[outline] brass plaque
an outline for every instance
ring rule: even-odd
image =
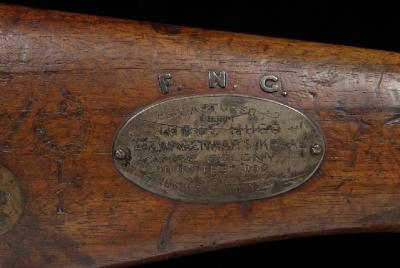
[[[113,146],[113,156],[116,167],[131,182],[153,193],[180,201],[204,203],[219,203],[259,199],[273,196],[289,191],[306,181],[316,170],[323,159],[325,144],[322,133],[304,114],[286,105],[269,100],[254,97],[234,95],[204,95],[173,99],[158,103],[136,112],[121,128],[116,136]]]
[[[0,165],[0,234],[7,232],[17,224],[23,212],[24,206],[24,195],[21,184],[14,174],[6,168]]]

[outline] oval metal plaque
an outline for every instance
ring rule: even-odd
[[[218,203],[259,199],[273,196],[289,191],[306,181],[316,170],[322,161],[325,149],[325,143],[322,133],[305,115],[294,109],[281,103],[254,97],[234,95],[205,95],[174,99],[155,104],[135,113],[120,129],[113,144],[113,156],[116,167],[131,182],[153,193],[180,201],[206,203]]]

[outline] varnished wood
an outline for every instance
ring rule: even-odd
[[[49,266],[63,267],[128,265],[255,242],[321,234],[373,231],[395,232],[400,230],[400,165],[398,92],[400,55],[395,53],[321,44],[137,22],[0,5],[0,164],[11,170],[21,180],[26,200],[24,213],[16,227],[1,236],[0,263],[4,266]],[[161,100],[209,93],[251,95],[282,102],[303,112],[315,121],[324,133],[327,145],[325,158],[318,172],[302,186],[282,195],[262,200],[222,204],[191,204],[173,201],[142,190],[123,178],[112,164],[111,143],[118,128],[134,110]],[[259,81],[266,73],[276,75],[290,94],[286,98],[278,93],[268,94],[260,90]],[[208,89],[207,73],[209,69],[228,72],[227,87],[223,89]],[[158,91],[157,77],[165,72],[173,75],[172,93],[163,94]],[[183,91],[176,90],[177,85],[182,85]]]

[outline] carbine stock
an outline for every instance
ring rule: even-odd
[[[19,192],[0,184],[2,237],[0,260],[1,266],[36,267],[122,266],[149,262],[194,253],[265,241],[326,234],[362,232],[398,232],[400,228],[400,168],[399,115],[400,54],[390,52],[181,27],[26,8],[0,4],[0,160],[2,180],[14,185],[20,184],[24,197],[13,199]],[[211,94],[220,96],[233,95],[248,96],[282,103],[303,113],[321,130],[326,144],[322,164],[311,178],[296,188],[276,196],[254,200],[204,203],[179,201],[144,190],[123,177],[114,164],[113,141],[122,125],[136,111],[158,102]],[[260,84],[266,76],[276,77],[278,81],[265,81]],[[220,80],[222,71],[226,73],[225,85]],[[275,85],[278,92],[265,92]],[[209,77],[211,69],[215,71],[217,78]],[[8,223],[10,216],[17,220]]]

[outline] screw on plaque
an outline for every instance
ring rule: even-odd
[[[124,148],[120,147],[115,150],[114,155],[117,159],[122,161],[122,166],[126,167],[126,166],[130,165],[130,160],[132,159],[131,152],[129,148]]]
[[[123,148],[118,148],[115,152],[115,156],[116,158],[121,160],[125,158],[126,158],[127,154],[126,150]]]
[[[314,144],[310,149],[311,153],[315,155],[318,155],[322,153],[322,146],[319,144]]]

